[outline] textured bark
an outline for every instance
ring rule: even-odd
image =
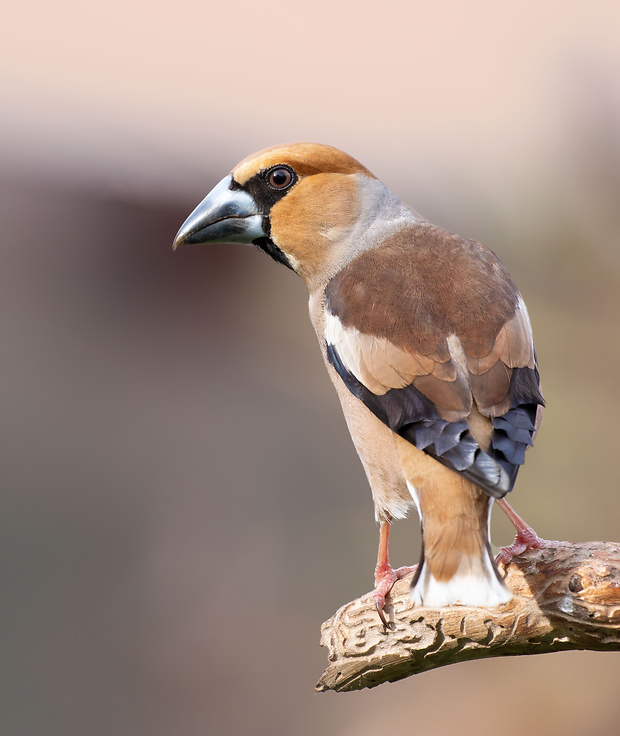
[[[603,651],[620,650],[620,544],[596,542],[573,544],[565,542],[546,542],[543,548],[526,552],[514,558],[506,569],[506,583],[515,595],[510,602],[496,609],[455,606],[438,609],[412,606],[408,594],[412,575],[397,581],[387,601],[385,611],[395,630],[386,630],[380,622],[370,593],[345,605],[322,626],[321,644],[329,650],[329,664],[316,687],[318,691],[343,691],[356,690],[398,680],[437,667],[478,658],[543,653],[574,649]]]

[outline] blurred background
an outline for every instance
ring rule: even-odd
[[[267,145],[299,139],[329,143],[348,151],[432,222],[490,245],[510,270],[530,307],[548,405],[546,420],[511,501],[544,538],[619,541],[620,496],[617,483],[620,280],[620,6],[613,2],[558,0],[369,3],[199,2],[36,0],[6,7],[0,31],[0,146],[2,410],[1,634],[1,731],[12,736],[195,736],[214,733],[366,736],[388,729],[421,735],[541,732],[576,736],[617,730],[620,654],[570,653],[460,664],[359,694],[316,694],[313,689],[327,657],[319,645],[319,625],[341,605],[371,589],[377,539],[370,494],[308,322],[305,287],[294,275],[252,248],[227,245],[170,250],[173,236],[194,205],[244,156]],[[393,533],[393,563],[418,561],[418,521],[399,522]],[[494,544],[512,541],[509,524],[496,518]]]

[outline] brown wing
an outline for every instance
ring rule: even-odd
[[[325,335],[330,359],[347,386],[388,426],[455,469],[472,475],[475,463],[487,465],[483,487],[510,490],[524,447],[531,443],[537,406],[542,404],[529,318],[517,288],[492,253],[480,245],[425,226],[405,233],[381,248],[364,253],[342,270],[327,286]],[[472,437],[467,420],[475,402],[478,412],[494,421],[490,452],[496,439],[503,441],[502,458],[491,459]],[[505,427],[496,432],[495,421],[523,404],[534,417],[518,434],[519,448],[511,448],[516,440],[504,437]],[[525,423],[512,415],[503,422]],[[500,459],[506,459],[511,468],[502,467]]]
[[[503,325],[496,338],[492,348],[486,355],[479,355],[480,351],[472,350],[464,339],[463,343],[470,386],[479,411],[484,415],[491,417],[501,416],[509,410],[511,402],[509,392],[513,369],[520,368],[536,369],[536,364],[532,333],[528,315],[525,305],[519,295],[514,316]]]
[[[382,396],[391,390],[413,386],[435,405],[440,416],[449,421],[461,420],[471,412],[472,394],[463,369],[459,369],[457,364],[452,357],[445,340],[440,349],[426,355],[412,347],[408,348],[399,347],[387,338],[367,334],[351,327],[344,327],[337,316],[328,311],[326,315],[326,341],[336,349],[345,368],[370,391],[377,396]]]

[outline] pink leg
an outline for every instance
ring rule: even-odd
[[[393,629],[394,625],[386,620],[384,612],[385,600],[386,596],[389,592],[396,581],[410,573],[415,571],[417,566],[405,566],[394,570],[389,563],[388,553],[390,526],[388,522],[382,521],[380,525],[380,536],[378,552],[377,563],[375,570],[375,588],[373,592],[373,600],[379,616],[382,622],[386,628]]]
[[[497,505],[503,510],[516,529],[517,534],[512,545],[502,548],[498,554],[495,561],[499,564],[506,565],[511,561],[512,557],[520,554],[528,549],[536,549],[544,546],[545,541],[538,537],[534,530],[524,521],[504,499],[496,500]]]

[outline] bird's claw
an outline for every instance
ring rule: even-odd
[[[386,629],[393,631],[396,627],[395,623],[386,619],[384,608],[386,596],[390,591],[396,581],[415,571],[418,566],[404,566],[395,570],[388,564],[386,565],[378,565],[375,571],[375,588],[373,598],[374,604],[380,619]]]
[[[545,545],[545,540],[541,539],[530,527],[518,531],[514,541],[511,545],[501,548],[495,560],[496,564],[506,566],[511,562],[512,558],[523,553],[529,549],[539,549]]]
[[[396,629],[395,623],[386,619],[384,610],[385,602],[385,597],[383,596],[375,595],[373,599],[378,614],[381,621],[386,629],[392,631]]]

